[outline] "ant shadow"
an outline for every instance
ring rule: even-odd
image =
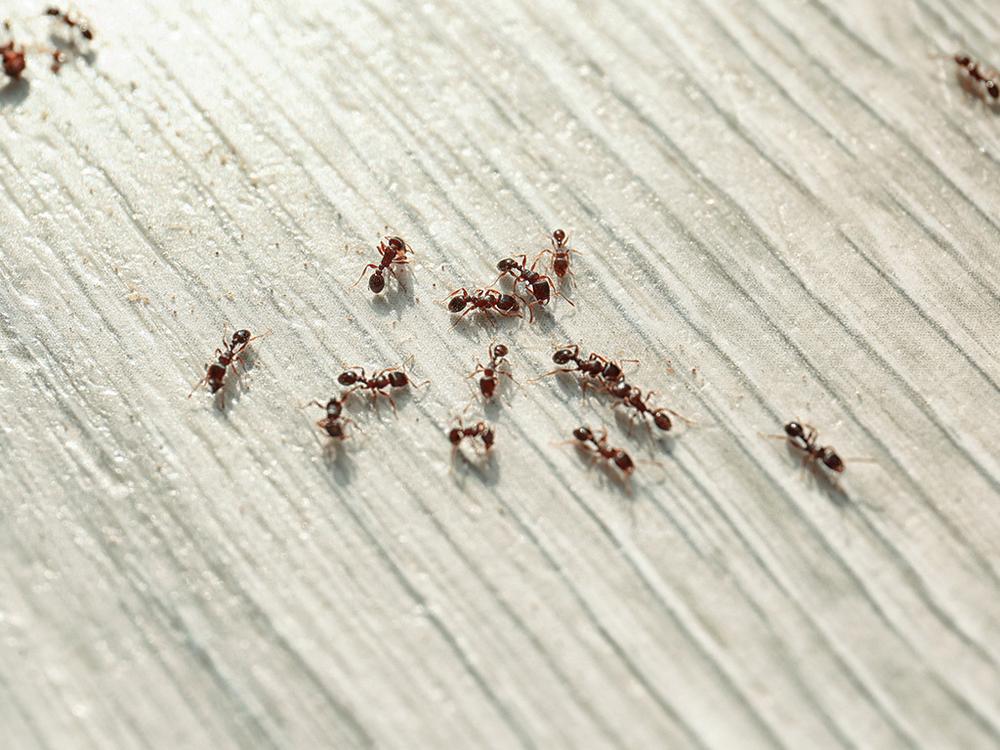
[[[798,470],[802,480],[811,485],[822,494],[833,505],[840,508],[845,508],[853,505],[849,494],[838,478],[815,462],[803,461],[801,452],[791,443],[786,441],[786,451],[795,461],[799,468]]]
[[[214,396],[213,403],[220,416],[228,417],[227,410],[237,405],[244,394],[249,388],[245,378],[254,368],[257,357],[257,351],[249,347],[241,357],[239,366],[234,364],[231,373],[227,373],[224,385]]]
[[[30,92],[30,82],[24,79],[13,79],[0,89],[0,107],[10,107],[17,106],[25,100]]]
[[[670,431],[654,430],[653,426],[645,419],[638,421],[621,409],[612,409],[615,415],[616,424],[624,430],[629,439],[641,442],[651,449],[655,448],[668,456],[672,455],[676,448],[677,435]]]
[[[89,66],[93,66],[97,59],[97,52],[88,46],[81,46],[77,41],[57,32],[52,32],[49,36],[49,42],[53,48],[64,56],[63,66],[74,62],[78,60],[82,61]]]
[[[492,339],[502,334],[508,334],[519,329],[523,323],[523,319],[519,316],[503,316],[495,315],[489,316],[485,314],[474,312],[459,318],[452,323],[452,330],[477,344],[481,342],[483,332],[489,332]]]
[[[579,461],[585,465],[587,476],[594,476],[594,467],[599,464],[599,469],[602,479],[601,483],[602,489],[610,489],[616,491],[630,500],[635,499],[630,478],[624,475],[611,463],[599,460],[595,460],[593,454],[578,446],[574,446],[574,451]]]
[[[500,464],[494,457],[492,451],[480,455],[474,460],[469,458],[463,450],[459,449],[451,457],[450,474],[456,485],[461,489],[465,489],[466,482],[469,476],[475,476],[484,486],[491,487],[496,486],[500,479]]]
[[[412,282],[412,273],[408,272],[396,281],[395,289],[379,294],[372,294],[371,305],[376,314],[387,316],[394,314],[397,319],[401,319],[404,310],[415,305],[415,284],[406,282]]]
[[[325,467],[332,477],[338,484],[349,485],[353,480],[355,472],[355,463],[348,453],[347,447],[339,440],[327,439],[322,450],[322,458]]]

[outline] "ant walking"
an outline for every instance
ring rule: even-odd
[[[238,374],[236,367],[237,363],[244,363],[245,352],[251,342],[269,334],[266,333],[254,337],[248,329],[241,329],[234,332],[228,342],[224,333],[222,342],[224,347],[215,349],[216,362],[205,365],[206,374],[194,387],[187,397],[190,398],[198,388],[207,383],[211,394],[215,394],[224,388],[224,382],[227,372],[230,367]],[[221,407],[225,408],[224,398]]]
[[[591,381],[604,383],[605,387],[610,388],[612,384],[622,381],[624,374],[620,361],[612,360],[592,352],[585,359],[581,357],[579,345],[574,344],[562,347],[556,350],[552,357],[553,362],[558,365],[566,365],[573,364],[575,367],[561,367],[554,369],[535,379],[536,381],[561,372],[570,373],[580,373],[586,378],[580,382],[586,384]],[[623,360],[633,362],[637,360]]]
[[[980,69],[980,65],[969,56],[965,54],[957,54],[952,58],[958,66],[958,73],[963,83],[963,87],[969,90],[981,99],[987,101],[987,95],[995,101],[1000,97],[1000,75],[994,70],[986,72]]]
[[[365,276],[370,269],[375,269],[369,280],[369,289],[377,295],[385,289],[385,278],[384,274],[387,270],[396,278],[396,274],[393,266],[409,263],[407,255],[413,251],[404,240],[397,236],[383,238],[376,250],[381,256],[380,264],[368,263],[355,285]]]
[[[472,378],[481,373],[482,377],[479,381],[480,390],[484,398],[491,399],[494,394],[501,374],[515,382],[510,369],[510,364],[506,358],[509,353],[508,347],[503,344],[493,344],[489,350],[490,361],[488,366],[484,366],[477,361],[476,369],[467,377]]]
[[[784,425],[784,435],[764,435],[765,438],[772,439],[784,440],[795,449],[802,453],[802,466],[814,466],[820,463],[836,475],[842,474],[846,468],[845,460],[839,456],[831,446],[822,446],[818,444],[818,431],[810,425],[794,421],[790,421]],[[872,462],[872,459],[858,458],[852,458],[851,461],[866,462]]]
[[[459,319],[475,310],[487,316],[488,320],[495,325],[492,316],[493,309],[503,317],[523,317],[518,300],[514,295],[504,293],[492,288],[476,288],[470,293],[465,287],[453,291],[446,297],[449,312],[453,314],[461,313]]]
[[[350,397],[351,391],[343,393],[339,398],[331,398],[325,405],[316,400],[311,401],[308,405],[314,405],[325,409],[327,415],[316,422],[316,426],[323,430],[330,437],[342,441],[348,438],[344,428],[348,424],[356,425],[350,418],[342,415],[343,406]]]
[[[635,469],[635,463],[628,453],[620,448],[609,447],[607,430],[602,428],[600,436],[596,436],[592,429],[587,426],[580,426],[573,430],[573,438],[577,447],[591,454],[591,463],[602,460],[617,467],[626,481]]]
[[[454,462],[454,457],[463,441],[467,438],[474,440],[480,438],[483,446],[482,450],[484,455],[489,453],[495,442],[495,429],[485,421],[479,421],[470,426],[464,426],[460,417],[457,421],[457,426],[452,428],[447,434],[452,447],[451,458]]]
[[[537,260],[530,269],[526,266],[527,259],[525,255],[505,258],[497,263],[497,268],[500,272],[497,281],[506,276],[510,276],[513,280],[513,286],[516,291],[518,285],[522,283],[530,296],[528,308],[533,320],[533,305],[546,305],[550,300],[552,294],[562,297],[560,293],[552,289],[552,281],[550,277],[539,273],[534,270]],[[572,305],[572,301],[564,297]]]
[[[411,384],[411,379],[401,366],[387,368],[374,372],[370,377],[366,375],[365,369],[360,367],[350,367],[338,376],[338,381],[341,385],[352,388],[349,393],[359,390],[368,390],[373,402],[377,402],[378,395],[387,398],[392,406],[394,413],[398,413],[396,403],[388,389],[402,389]],[[421,383],[413,383],[417,387],[421,387],[430,381],[425,381]]]
[[[647,404],[653,393],[648,391],[644,397],[638,387],[630,386],[623,381],[605,388],[611,395],[619,399],[614,405],[615,408],[620,404],[634,412],[629,418],[633,421],[637,418],[650,418],[653,424],[662,431],[668,431],[672,429],[671,415],[689,425],[693,426],[694,422],[674,411],[664,407],[652,408]]]
[[[536,263],[542,256],[547,254],[552,255],[552,270],[560,282],[564,282],[567,275],[571,276],[575,275],[571,269],[570,259],[571,253],[580,253],[576,248],[567,247],[568,238],[563,229],[555,229],[549,239],[553,247],[542,250],[536,258]]]

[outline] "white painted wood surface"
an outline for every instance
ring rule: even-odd
[[[4,228],[0,272],[0,733],[7,748],[687,748],[992,748],[1000,732],[1000,444],[998,375],[1000,120],[958,89],[945,55],[960,49],[1000,62],[997,7],[985,0],[485,2],[87,2],[98,36],[92,65],[77,60],[56,77],[33,60],[25,83],[0,93],[0,210]],[[454,287],[490,282],[500,256],[542,248],[546,231],[568,225],[581,252],[574,298],[534,324],[451,327],[440,299]],[[615,420],[601,398],[584,399],[571,379],[525,382],[550,367],[551,346],[565,341],[640,361],[629,377],[699,424],[659,443]],[[360,433],[336,458],[325,453],[305,401],[332,396],[341,365],[394,365],[410,354],[430,387],[400,401],[399,418],[351,405]],[[500,427],[493,463],[449,471],[448,420],[470,400],[466,374],[496,336],[510,343],[518,387],[489,415]],[[203,392],[185,399],[228,323],[272,332],[224,413]],[[785,446],[759,438],[799,415],[842,453],[878,462],[848,466],[841,496],[801,471]],[[560,441],[579,423],[603,424],[641,460],[630,496]],[[409,291],[374,300],[356,278],[386,224],[409,240],[417,255]],[[21,39],[46,38],[39,3],[15,2],[8,12]]]

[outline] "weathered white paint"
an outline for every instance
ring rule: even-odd
[[[1000,718],[1000,532],[998,120],[958,89],[944,55],[959,47],[1000,62],[995,9],[982,0],[607,2],[361,2],[86,3],[98,35],[93,64],[70,63],[57,78],[35,63],[25,85],[1,93],[0,436],[0,727],[6,748],[475,747],[996,748]],[[542,248],[547,230],[569,225],[580,254],[573,300],[534,324],[452,327],[440,299],[454,287],[490,282],[500,256]],[[550,368],[551,345],[568,341],[640,361],[629,377],[699,424],[662,443],[634,431],[568,380],[526,381]],[[400,401],[399,417],[350,406],[360,434],[339,456],[326,455],[304,402],[332,395],[341,365],[394,365],[410,354],[430,387]],[[500,427],[494,463],[449,471],[448,420],[470,400],[466,374],[495,337],[511,343],[517,387],[489,415]],[[244,388],[221,413],[203,391],[185,400],[227,322],[273,333],[262,341]],[[841,496],[802,472],[783,445],[759,438],[793,416],[809,419],[841,453],[878,462],[848,466]],[[603,424],[641,460],[630,496],[560,441],[579,423]],[[355,280],[387,224],[417,251],[409,291],[376,300]],[[37,2],[17,2],[9,12],[22,38],[48,32]]]

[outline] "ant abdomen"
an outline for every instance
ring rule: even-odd
[[[382,292],[385,287],[385,277],[380,273],[374,273],[369,280],[369,290],[377,294]]]
[[[406,387],[409,383],[409,378],[404,372],[398,371],[393,371],[388,374],[388,382],[392,387],[397,388]]]
[[[451,313],[457,313],[462,311],[467,306],[467,299],[464,297],[454,297],[449,301],[448,308]]]

